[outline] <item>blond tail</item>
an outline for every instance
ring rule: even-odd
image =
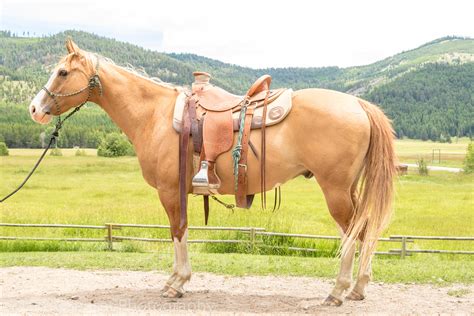
[[[367,271],[368,265],[377,245],[377,241],[388,224],[392,213],[393,185],[393,178],[396,172],[395,166],[394,137],[394,132],[390,121],[378,107],[365,101],[359,99],[359,103],[366,113],[370,122],[371,131],[369,147],[366,156],[359,189],[359,197],[355,212],[342,245],[342,254],[346,254],[351,245],[359,238],[364,238],[360,251],[360,272]]]

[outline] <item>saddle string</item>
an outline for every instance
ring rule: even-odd
[[[263,107],[262,115],[261,136],[261,166],[260,170],[261,192],[261,206],[264,211],[266,208],[266,169],[265,171],[266,163],[265,165],[266,159],[266,137],[265,128],[267,111],[267,107],[268,99],[270,92],[270,90],[268,90],[265,97]]]
[[[189,115],[189,108],[195,106],[195,100],[188,98],[183,114],[182,130],[179,136],[179,143],[180,141],[179,150],[179,183],[180,217],[180,221],[179,228],[182,229],[187,225],[187,183],[186,179],[187,173],[187,164],[188,148],[189,138],[191,130],[191,123]]]
[[[82,107],[85,104],[89,101],[92,94],[92,90],[96,87],[98,87],[100,96],[103,92],[102,86],[98,72],[99,68],[99,59],[97,56],[97,61],[95,69],[95,74],[91,76],[86,87],[74,92],[66,94],[61,94],[52,92],[44,86],[42,89],[52,98],[55,103],[56,107],[56,113],[60,113],[60,107],[56,97],[64,97],[73,96],[79,94],[89,88],[88,96],[86,100],[80,104],[75,107],[73,111],[68,114],[63,120],[59,114],[54,130],[51,134],[50,140],[47,146],[31,170],[20,185],[15,189],[0,200],[0,203],[2,203],[9,198],[18,192],[27,182],[36,170],[44,158],[47,152],[51,147],[52,145],[57,143],[57,139],[59,136],[59,131],[63,126],[64,122],[68,120],[71,116],[78,112]]]
[[[211,195],[211,198],[215,201],[222,205],[226,208],[231,210],[232,212],[234,211],[236,206],[235,204],[227,203],[221,200],[220,199],[213,195]]]

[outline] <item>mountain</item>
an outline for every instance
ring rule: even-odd
[[[44,128],[33,124],[28,117],[25,106],[47,80],[51,68],[65,52],[64,42],[69,35],[81,48],[110,58],[120,65],[130,64],[154,77],[158,77],[167,82],[189,86],[193,80],[192,72],[196,70],[207,71],[213,75],[212,82],[234,93],[243,93],[258,76],[268,73],[273,77],[272,87],[290,87],[294,89],[316,87],[333,89],[357,95],[379,104],[393,121],[398,135],[421,139],[444,140],[452,136],[471,136],[474,128],[474,39],[457,37],[444,37],[369,65],[344,68],[335,67],[303,68],[293,67],[283,68],[254,69],[225,63],[212,59],[192,54],[166,54],[141,48],[135,45],[79,31],[69,31],[42,38],[18,37],[7,31],[0,31],[0,139],[4,139],[9,146],[24,146],[35,147],[40,145],[37,135]],[[89,106],[80,114],[89,118],[86,123],[79,118],[71,120],[62,141],[62,146],[95,146],[104,133],[117,129],[96,106]]]
[[[281,87],[290,87],[297,89],[312,87],[321,87],[333,89],[357,95],[363,95],[371,89],[384,84],[399,77],[421,68],[425,65],[433,63],[454,64],[474,63],[474,39],[457,37],[444,37],[425,44],[415,49],[401,53],[369,65],[345,68],[333,67],[311,68],[285,68],[253,69],[235,66],[192,54],[169,54],[174,58],[192,65],[194,69],[203,69],[208,72],[226,76],[238,76],[247,71],[254,76],[267,73],[272,75],[273,79],[272,84]]]

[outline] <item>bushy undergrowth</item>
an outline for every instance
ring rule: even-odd
[[[109,133],[106,137],[102,139],[97,152],[98,156],[109,157],[131,156],[135,155],[133,147],[124,134],[116,133]]]
[[[418,169],[418,173],[423,176],[427,176],[428,174],[428,169],[426,161],[422,158],[420,158],[417,163]]]
[[[80,149],[80,148],[76,150],[75,155],[76,156],[87,156],[87,154],[85,150],[84,149]]]
[[[473,173],[474,171],[474,143],[470,143],[467,148],[467,151],[466,156],[464,162],[464,172],[467,173]]]
[[[4,142],[0,142],[0,156],[8,156],[9,154],[8,148],[6,144]]]
[[[56,148],[51,149],[50,151],[50,155],[53,156],[63,156],[61,149],[56,147]]]

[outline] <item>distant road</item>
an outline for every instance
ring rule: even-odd
[[[457,173],[461,172],[464,170],[461,168],[448,167],[436,166],[427,166],[428,170],[439,171],[445,171]],[[401,163],[401,165],[406,165],[411,168],[418,168],[418,166],[417,164],[407,163]]]

